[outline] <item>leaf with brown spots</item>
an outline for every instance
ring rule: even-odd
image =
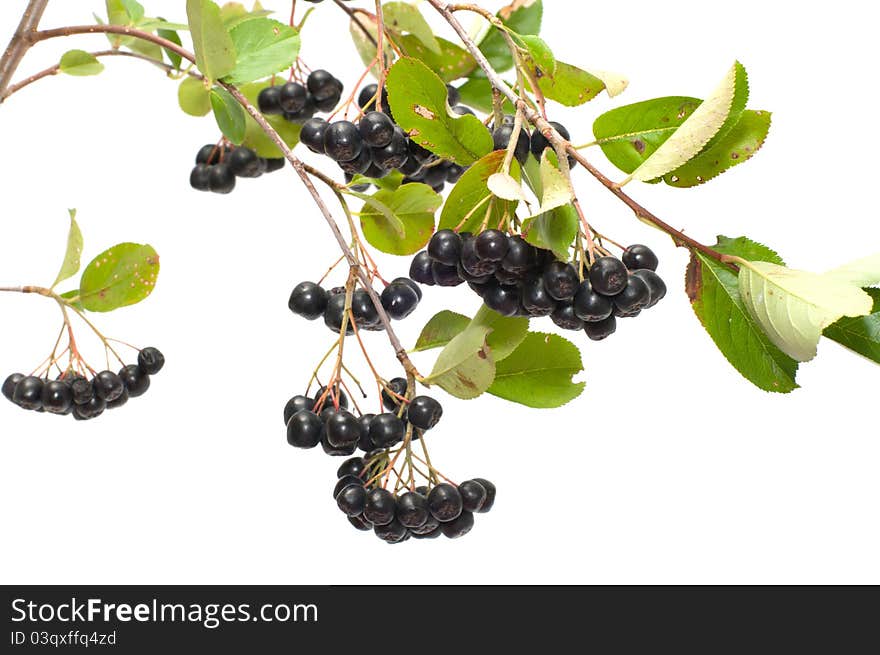
[[[537,80],[540,89],[545,98],[555,101],[565,106],[573,107],[582,105],[596,97],[605,88],[605,84],[600,79],[589,73],[572,65],[560,61],[556,61],[555,71],[546,70],[537,64],[532,58],[528,57],[525,62],[531,72]]]
[[[159,257],[152,246],[133,243],[122,243],[114,246],[95,257],[85,269],[81,277],[79,294],[83,309],[94,312],[107,312],[140,302],[149,296],[153,290],[160,270]]]

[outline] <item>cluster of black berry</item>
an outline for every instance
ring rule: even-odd
[[[421,181],[441,193],[447,182],[456,183],[466,169],[449,161],[444,161],[411,139],[395,122],[390,110],[385,89],[382,90],[381,111],[370,110],[377,105],[378,85],[372,84],[363,88],[359,94],[358,102],[364,113],[357,124],[344,120],[329,123],[321,118],[310,119],[303,126],[299,139],[313,152],[326,155],[338,163],[349,182],[356,174],[379,180],[395,169],[404,175],[404,183]],[[469,108],[459,105],[460,96],[457,89],[447,84],[450,105],[458,114],[473,113]]]
[[[263,114],[283,116],[286,120],[296,123],[303,123],[319,112],[331,112],[341,100],[343,89],[343,83],[326,70],[319,69],[310,72],[305,85],[292,81],[282,85],[272,85],[260,91],[257,100],[259,109]]]
[[[359,417],[348,411],[349,402],[345,393],[337,388],[320,388],[314,398],[298,395],[290,399],[284,409],[284,419],[287,430],[287,442],[294,447],[309,449],[320,445],[327,454],[338,456],[352,455],[358,448],[366,452],[390,448],[404,441],[409,423],[413,430],[413,439],[418,439],[423,432],[436,426],[442,415],[442,407],[439,402],[428,396],[417,396],[407,404],[399,399],[406,390],[406,381],[398,377],[388,384],[394,395],[386,391],[382,393],[383,404],[388,411],[380,414],[364,414]]]
[[[659,302],[666,294],[666,285],[656,273],[658,258],[646,245],[633,245],[626,249],[621,260],[609,255],[595,259],[582,281],[576,266],[556,259],[552,252],[536,248],[517,235],[509,235],[497,230],[487,230],[477,235],[445,229],[433,234],[426,250],[417,254],[411,264],[410,277],[425,285],[455,286],[466,282],[488,307],[505,316],[550,317],[558,327],[570,330],[584,330],[590,339],[601,340],[616,331],[616,319],[635,316]]]
[[[300,282],[292,291],[288,304],[289,309],[294,313],[309,320],[315,320],[323,316],[325,325],[337,334],[341,331],[346,308],[346,295],[344,287],[337,287],[327,290],[314,282]],[[415,310],[422,297],[422,290],[416,282],[408,278],[401,277],[395,279],[385,287],[380,296],[381,304],[389,318],[396,320],[403,320]],[[379,331],[383,329],[377,310],[368,292],[362,288],[357,288],[352,292],[351,303],[351,313],[357,328],[369,331]],[[354,334],[354,327],[349,320],[346,326],[346,335]]]
[[[259,177],[264,173],[274,172],[284,167],[285,158],[262,158],[249,148],[224,145],[208,144],[198,150],[195,166],[190,173],[190,184],[195,190],[226,194],[234,190],[236,183],[236,177],[249,178]]]
[[[86,420],[98,417],[106,410],[121,407],[131,398],[138,397],[146,393],[150,386],[150,376],[158,373],[164,365],[164,357],[158,349],[150,347],[140,351],[137,364],[125,366],[117,374],[109,370],[97,373],[91,381],[77,373],[69,371],[53,380],[19,374],[10,375],[2,385],[2,393],[9,400],[23,409],[62,415],[72,414],[76,420]]]
[[[359,530],[372,531],[381,539],[389,543],[400,543],[410,538],[431,539],[444,535],[449,538],[462,537],[473,528],[475,513],[488,513],[494,505],[496,489],[492,483],[482,478],[465,481],[457,486],[447,483],[438,484],[432,487],[423,486],[397,495],[375,483],[367,485],[371,471],[383,468],[383,454],[372,458],[352,458],[343,463],[337,472],[338,480],[333,492],[338,508],[347,515],[350,523]]]

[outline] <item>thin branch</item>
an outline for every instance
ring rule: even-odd
[[[333,2],[347,14],[350,18],[360,29],[375,47],[379,48],[376,40],[360,20],[355,12],[350,8],[341,0],[333,0]]]
[[[30,46],[29,36],[36,31],[40,20],[48,3],[48,0],[29,0],[17,29],[10,41],[0,61],[0,97],[2,97],[21,61]]]
[[[151,42],[177,54],[191,63],[195,63],[194,55],[176,43],[153,34],[131,27],[119,25],[99,25],[95,24],[65,27],[32,32],[24,37],[28,47],[40,42],[54,38],[83,34],[106,33],[132,37]]]

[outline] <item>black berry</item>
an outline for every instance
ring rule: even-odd
[[[381,395],[383,405],[389,412],[395,412],[399,409],[401,402],[400,397],[405,396],[407,389],[407,381],[403,378],[395,378],[389,381],[387,385],[388,389],[383,388]],[[389,393],[388,388],[394,393]]]
[[[482,259],[487,261],[498,262],[502,261],[509,251],[509,243],[507,235],[499,230],[492,229],[484,231],[476,237],[474,246],[477,255]]]
[[[486,285],[488,287],[482,297],[486,306],[503,316],[515,316],[520,305],[520,291],[517,287],[497,284]]]
[[[394,414],[390,413],[383,413],[374,417],[370,423],[369,434],[372,442],[376,448],[388,448],[402,441],[405,437],[406,429],[404,422]]]
[[[76,420],[88,420],[96,418],[102,414],[107,409],[107,403],[102,399],[95,396],[91,400],[84,404],[79,404],[74,406],[73,414]]]
[[[444,536],[451,539],[459,538],[464,536],[473,528],[474,522],[474,515],[469,511],[462,511],[458,517],[451,521],[447,522],[441,524],[441,529]]]
[[[129,396],[133,398],[141,396],[146,393],[149,388],[151,383],[150,376],[146,373],[137,365],[127,365],[119,371],[119,376],[122,381]]]
[[[436,426],[442,416],[443,412],[441,404],[436,400],[428,396],[415,396],[408,405],[407,420],[415,427],[422,430],[428,430]]]
[[[50,413],[57,414],[63,414],[68,413],[73,403],[71,387],[66,381],[54,380],[44,384],[42,391],[41,403],[44,410]]]
[[[394,496],[386,489],[379,488],[370,490],[367,494],[363,513],[364,517],[374,525],[388,525],[395,519],[396,504]]]
[[[399,497],[397,503],[397,518],[401,524],[408,528],[421,528],[426,524],[431,516],[428,507],[427,499],[422,494],[414,492],[406,492]]]
[[[286,426],[295,413],[303,410],[312,411],[314,407],[314,399],[301,395],[294,395],[286,404],[284,410],[284,424]]]
[[[595,322],[585,322],[584,329],[586,334],[591,340],[598,341],[602,340],[608,337],[616,331],[616,317],[612,315],[603,320]]]
[[[650,248],[641,244],[635,244],[628,247],[624,252],[622,256],[622,261],[627,268],[632,271],[639,269],[647,269],[655,272],[659,264],[658,258]]]
[[[630,276],[627,284],[621,292],[612,298],[615,307],[621,312],[626,313],[630,313],[645,307],[650,300],[650,291],[647,284],[639,277],[634,276]]]
[[[443,483],[433,488],[429,493],[427,499],[430,512],[436,519],[442,523],[454,520],[461,514],[463,507],[463,503],[462,496],[455,487],[447,483]]]
[[[294,289],[291,294],[288,305],[291,311],[309,320],[315,320],[323,315],[328,303],[328,295],[325,289],[314,283],[309,281],[299,283]]]
[[[558,261],[554,261],[545,268],[543,275],[543,281],[546,289],[550,296],[557,300],[567,300],[572,298],[579,286],[580,282],[577,272],[573,266],[567,263]]]
[[[351,475],[357,477],[363,472],[365,464],[364,459],[360,457],[354,457],[347,460],[337,469],[337,478],[341,478],[347,475]]]
[[[551,316],[552,321],[560,328],[568,330],[581,330],[584,326],[584,322],[576,314],[573,306],[571,302],[566,302],[558,306]]]
[[[313,448],[317,446],[320,441],[321,434],[323,429],[323,424],[318,415],[311,411],[305,410],[301,410],[292,416],[287,425],[287,440],[290,445],[299,448]]]
[[[621,292],[626,287],[628,280],[628,271],[622,261],[610,256],[605,256],[597,259],[590,268],[589,277],[593,290],[602,295],[609,296],[614,296]]]
[[[360,425],[356,417],[347,411],[341,410],[332,414],[325,424],[327,439],[331,446],[338,448],[343,448],[356,445],[360,437]]]
[[[345,292],[331,296],[328,301],[323,315],[325,325],[334,332],[341,333],[345,312],[346,297]],[[349,319],[346,323],[346,335],[354,334],[354,327]]]
[[[483,503],[481,508],[477,511],[481,513],[486,513],[490,511],[494,505],[496,494],[496,488],[494,484],[487,480],[482,478],[475,478],[474,481],[479,483],[486,489],[487,493],[486,499]]]
[[[323,386],[318,389],[315,395],[316,402],[323,402],[323,409],[330,407],[337,407],[341,409],[347,409],[349,406],[349,400],[344,391],[337,386],[330,387],[329,393],[327,387]]]
[[[362,485],[350,484],[341,491],[336,497],[337,505],[343,513],[350,517],[361,515],[365,507],[367,495],[366,489]]]
[[[227,194],[234,190],[236,182],[234,174],[228,165],[224,163],[220,163],[210,167],[209,176],[209,190],[214,193]]]
[[[400,283],[392,283],[383,290],[381,297],[382,305],[389,317],[396,320],[402,320],[411,314],[416,308],[419,302],[418,294],[408,285]]]
[[[331,124],[325,129],[323,145],[325,153],[337,162],[351,161],[359,155],[364,145],[360,133],[355,125],[348,121],[339,121]]]
[[[589,280],[585,280],[580,286],[574,298],[573,305],[576,316],[584,321],[591,322],[600,321],[605,319],[612,314],[613,306],[612,301],[608,297],[598,294],[593,290]]]
[[[96,396],[109,403],[118,398],[124,392],[124,385],[121,378],[115,373],[110,371],[102,371],[96,375],[92,382],[94,387]]]
[[[192,170],[190,176],[190,184],[193,189],[200,191],[210,191],[210,181],[211,167],[206,164],[197,164]]]
[[[462,249],[462,241],[460,235],[449,229],[443,229],[436,232],[429,241],[427,251],[430,257],[435,261],[446,265],[453,266],[457,263],[461,255]]]
[[[365,114],[359,121],[358,126],[361,136],[366,144],[371,147],[378,148],[383,148],[391,143],[394,133],[394,123],[386,114],[376,111],[372,111]]]
[[[521,129],[518,136],[514,151],[514,156],[520,164],[525,164],[530,150],[530,139],[528,133],[523,129]],[[513,126],[507,125],[503,125],[493,131],[494,150],[506,150],[509,144],[513,134]]]
[[[7,377],[2,386],[2,395],[8,399],[6,400],[12,401],[13,399],[15,388],[20,381],[24,379],[24,374],[16,373]]]
[[[472,512],[480,512],[488,497],[488,491],[481,483],[475,480],[469,480],[461,483],[458,487],[459,492],[462,497],[464,511]]]
[[[658,303],[666,294],[667,288],[662,278],[653,271],[646,269],[640,269],[633,272],[632,277],[641,279],[648,287],[650,294],[650,298],[646,306],[648,308],[652,307]]]
[[[324,154],[324,135],[329,124],[323,118],[311,118],[304,123],[300,132],[300,141],[315,153]]]
[[[280,115],[284,112],[280,104],[281,87],[277,86],[270,86],[261,90],[257,97],[258,106],[261,112],[267,115]]]
[[[522,289],[521,296],[521,301],[524,308],[528,311],[531,316],[547,316],[553,313],[557,305],[556,300],[547,292],[542,278],[538,278],[525,284]]]
[[[387,524],[374,526],[374,533],[381,539],[389,543],[399,543],[405,540],[408,536],[407,528],[400,524],[396,519]]]

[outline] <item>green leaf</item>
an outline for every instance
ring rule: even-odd
[[[210,92],[203,81],[197,78],[187,77],[181,83],[178,89],[178,102],[180,107],[186,114],[199,117],[207,115],[211,110],[211,103]]]
[[[423,328],[412,351],[419,352],[446,346],[453,338],[465,330],[472,321],[469,317],[447,310],[443,310],[430,319]]]
[[[539,248],[551,250],[561,261],[569,261],[569,250],[577,235],[579,228],[579,219],[576,209],[570,204],[555,208],[551,211],[526,220],[523,224],[522,232],[527,242]]]
[[[227,30],[231,30],[235,27],[245,22],[257,19],[272,14],[271,10],[262,9],[259,3],[255,3],[252,11],[248,11],[243,4],[235,2],[227,2],[221,8],[221,17]]]
[[[171,29],[165,28],[157,30],[158,37],[159,36],[180,46],[182,45],[181,39],[176,29]],[[182,59],[180,55],[173,51],[167,48],[163,48],[163,52],[174,69],[179,70],[181,69]]]
[[[58,274],[51,288],[55,288],[60,283],[74,276],[79,270],[81,263],[81,255],[83,248],[83,237],[80,229],[75,219],[76,215],[76,209],[69,209],[70,224],[66,249],[64,258]]]
[[[70,50],[62,55],[59,66],[59,70],[64,73],[74,76],[88,76],[100,74],[104,69],[104,65],[92,54],[82,50]]]
[[[229,92],[219,87],[213,87],[210,92],[210,101],[217,124],[222,133],[234,144],[239,145],[243,142],[246,132],[246,115],[242,107]]]
[[[512,216],[516,209],[518,203],[497,198],[486,200],[491,194],[488,185],[488,178],[502,169],[505,155],[504,151],[492,151],[475,163],[463,174],[450,193],[440,216],[439,229],[456,229],[461,224],[459,231],[475,232],[486,219],[486,213],[489,212],[487,225],[499,225],[505,215]],[[519,180],[519,165],[514,161],[511,165],[510,174]]]
[[[109,24],[137,27],[146,31],[151,31],[151,29],[141,27],[141,23],[147,22],[144,18],[144,9],[140,4],[131,0],[106,0],[106,5]],[[153,59],[161,60],[162,50],[159,46],[150,42],[128,36],[113,34],[106,34],[108,39],[115,49],[124,46]]]
[[[232,72],[236,65],[236,54],[232,40],[223,22],[220,9],[215,3],[208,0],[187,0],[187,14],[194,47],[197,68],[211,81],[222,78]]]
[[[490,387],[494,378],[495,366],[486,338],[492,328],[485,325],[470,326],[451,340],[439,354],[432,372],[425,380],[430,384],[436,384],[455,397],[466,399],[478,397]]]
[[[254,150],[258,156],[268,158],[279,158],[284,156],[281,151],[250,115],[245,113],[246,123],[245,137],[242,145]],[[288,121],[282,116],[263,116],[282,138],[289,148],[293,148],[298,144],[301,125]],[[258,94],[262,89],[271,85],[272,80],[265,81],[242,85],[238,90],[256,107]],[[276,78],[276,83],[285,83],[281,78]]]
[[[797,361],[808,361],[815,357],[822,331],[842,317],[859,317],[872,313],[873,299],[856,284],[833,273],[819,274],[791,269],[772,263],[740,259],[739,288],[742,299],[751,316],[762,328],[767,336],[778,348]],[[872,274],[880,280],[880,257]]]
[[[739,294],[737,276],[732,270],[713,259],[693,251],[687,273],[687,292],[696,315],[723,355],[737,371],[759,388],[770,392],[787,393],[797,388],[796,375],[799,364],[773,345],[760,328],[752,319]],[[743,237],[735,239],[719,236],[715,249],[723,254],[733,255],[753,260],[762,260],[780,264],[784,263],[778,254],[765,246]]]
[[[370,72],[377,80],[381,72],[378,63],[372,63],[376,60],[377,50],[376,41],[378,33],[376,19],[364,14],[360,14],[358,22],[350,21],[349,29],[352,40],[364,66],[371,66]],[[386,62],[392,61],[394,57],[394,51],[386,38],[383,42],[383,47]],[[364,33],[365,28],[369,36]]]
[[[743,92],[744,68],[736,61],[716,88],[705,101],[701,103],[676,131],[631,174],[629,178],[644,181],[649,181],[661,177],[683,165],[700,153],[707,144],[728,125],[734,115]],[[745,90],[747,98],[747,84]]]
[[[433,33],[432,29],[416,6],[405,2],[388,2],[383,5],[383,12],[386,28],[400,34],[407,32],[415,36],[427,48],[436,54],[442,54],[440,45]]]
[[[496,364],[495,380],[487,391],[492,395],[535,408],[556,408],[564,405],[580,395],[585,387],[583,382],[575,383],[572,378],[584,369],[580,352],[574,344],[557,335],[531,332],[525,338],[510,356]]]
[[[545,71],[532,59],[527,57],[525,64],[538,81],[539,87],[545,98],[555,101],[565,106],[574,107],[584,104],[597,96],[605,87],[604,83],[598,78],[582,69],[557,60],[555,72]]]
[[[468,51],[443,38],[437,38],[440,49],[439,54],[429,49],[414,35],[406,35],[399,38],[399,45],[406,56],[420,60],[433,71],[445,82],[450,82],[467,76],[477,69],[477,64]]]
[[[841,319],[824,330],[823,335],[877,363],[880,363],[880,289],[870,288],[864,290],[871,296],[874,304],[871,314],[855,318],[846,317]]]
[[[762,147],[770,129],[771,113],[765,111],[745,110],[737,123],[725,136],[681,167],[664,176],[663,181],[671,186],[682,188],[697,186],[718,176],[731,168],[748,160]]]
[[[490,82],[485,78],[471,77],[465,83],[457,88],[461,97],[461,104],[485,113],[491,113],[493,110],[493,101],[492,88]],[[516,111],[513,106],[505,97],[503,105],[503,112],[512,114]]]
[[[135,0],[119,0],[121,4],[125,9],[132,22],[139,23],[144,17],[144,7]]]
[[[540,173],[541,205],[536,215],[549,213],[558,208],[569,204],[573,199],[573,191],[569,180],[558,167],[558,159],[554,151],[548,149],[542,154],[539,171]]]
[[[543,7],[541,0],[517,0],[500,10],[497,15],[506,27],[520,35],[539,35],[542,21]],[[503,72],[513,68],[513,57],[503,36],[497,28],[492,27],[483,40],[479,44],[480,49],[496,71]]]
[[[692,113],[702,102],[695,98],[673,96],[644,101],[616,108],[603,114],[596,119],[593,126],[594,137],[605,155],[611,163],[625,173],[632,173],[659,148]]]
[[[352,179],[348,186],[353,187],[358,185],[367,183],[376,185],[378,188],[393,191],[399,188],[402,184],[404,178],[403,174],[396,170],[380,178],[370,178],[363,175],[355,175]]]
[[[361,228],[365,237],[370,244],[383,252],[396,255],[411,255],[425,246],[433,233],[435,213],[442,203],[442,197],[426,185],[418,183],[410,183],[403,185],[394,191],[379,189],[363,208],[360,214]],[[377,208],[377,203],[384,205],[394,218],[389,217],[388,213]]]
[[[247,83],[273,74],[291,66],[298,56],[301,40],[297,30],[278,21],[266,18],[259,18],[238,24],[229,32],[236,52],[236,65],[230,74],[223,79],[234,84]]]
[[[491,151],[493,147],[492,136],[478,118],[470,115],[459,116],[452,113],[448,106],[448,93],[444,82],[421,61],[407,57],[397,61],[388,72],[387,85],[390,104],[397,123],[408,132],[412,139],[435,154],[464,166],[470,165]]]
[[[60,294],[59,293],[60,297],[70,302],[71,305],[80,311],[85,311],[85,310],[79,297],[80,295],[80,289],[76,289]]]
[[[544,74],[555,75],[557,68],[557,63],[554,55],[548,44],[544,40],[537,36],[525,35],[517,35],[517,39],[523,44],[528,51],[531,58],[535,64]]]
[[[132,243],[121,243],[99,254],[84,270],[81,278],[79,295],[84,309],[94,312],[107,312],[123,307],[135,304],[147,298],[153,291],[159,272],[159,256],[151,246]]]

